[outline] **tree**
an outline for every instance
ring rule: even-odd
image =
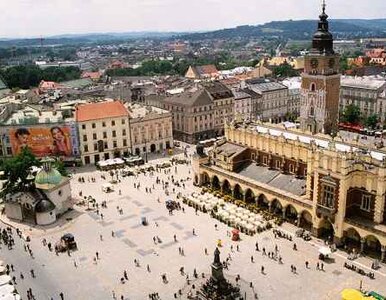
[[[375,114],[370,115],[365,121],[365,124],[366,126],[372,128],[370,129],[375,129],[378,123],[378,116]]]
[[[2,168],[3,168],[4,176],[6,180],[0,193],[0,196],[4,198],[5,195],[25,190],[28,186],[28,180],[27,178],[30,173],[31,167],[36,166],[40,166],[40,163],[28,148],[23,148],[20,153],[16,156],[10,159],[4,161]]]
[[[355,124],[359,123],[361,114],[360,109],[359,107],[353,104],[347,105],[343,112],[342,119],[343,122],[352,123],[350,124]]]
[[[287,63],[284,63],[280,65],[275,67],[273,71],[274,76],[277,77],[291,77],[298,76],[299,74],[292,66]]]

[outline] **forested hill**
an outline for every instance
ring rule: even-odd
[[[251,26],[247,25],[234,28],[225,29],[208,32],[187,34],[182,37],[185,39],[191,40],[214,39],[222,39],[246,37],[246,38],[255,37],[274,37],[274,36],[293,39],[305,39],[310,38],[315,31],[317,26],[317,20],[300,20],[296,21],[290,20],[288,21],[274,21],[261,25]],[[345,19],[340,20],[330,20],[330,29],[336,38],[382,37],[386,37],[386,19],[363,20]]]

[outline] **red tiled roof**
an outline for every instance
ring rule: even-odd
[[[84,78],[99,79],[101,76],[100,72],[84,72],[81,77]]]
[[[215,65],[203,65],[201,66],[196,66],[196,69],[200,76],[201,75],[210,75],[218,73],[218,71]]]
[[[111,101],[113,102],[108,102],[90,103],[78,106],[76,112],[75,117],[77,122],[82,122],[87,121],[107,118],[124,117],[128,116],[128,112],[125,106],[119,101]]]

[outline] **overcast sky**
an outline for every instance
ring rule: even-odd
[[[187,31],[208,30],[231,27],[248,24],[259,24],[274,20],[303,19],[315,19],[319,14],[321,0],[0,0],[0,37],[17,37],[46,36],[73,33],[147,31]],[[386,0],[327,0],[327,13],[333,18],[386,18]]]

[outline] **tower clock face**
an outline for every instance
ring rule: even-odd
[[[318,60],[314,58],[312,59],[311,60],[311,67],[313,68],[317,68],[318,64]]]
[[[332,68],[335,66],[335,59],[333,58],[332,57],[329,61],[329,67]]]

